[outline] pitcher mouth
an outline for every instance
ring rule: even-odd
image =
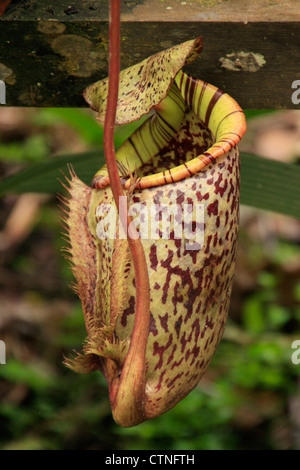
[[[177,106],[181,115],[175,124],[173,115],[167,122],[164,104],[164,100],[154,108],[154,114],[147,119],[124,143],[116,153],[117,163],[124,188],[129,189],[132,185],[132,177],[128,179],[128,174],[137,170],[137,176],[134,183],[135,189],[144,189],[174,183],[199,173],[209,165],[214,164],[218,158],[224,155],[237,145],[246,131],[246,121],[244,113],[238,104],[233,98],[216,87],[204,81],[194,79],[181,71],[177,75],[169,91],[167,96],[172,92],[176,98],[180,97]],[[93,181],[95,188],[103,188],[109,184],[108,178],[105,174],[105,165],[98,173]],[[161,144],[165,137],[165,145]]]
[[[210,164],[214,164],[217,159],[228,152],[239,143],[246,131],[246,119],[243,111],[234,99],[216,87],[203,81],[194,79],[180,71],[174,80],[184,98],[187,106],[183,121],[177,133],[165,148],[152,158],[151,162],[142,166],[139,171],[143,175],[137,179],[136,189],[143,189],[176,182],[194,175]],[[130,182],[128,179],[124,184],[125,188],[129,188]],[[175,154],[173,161],[168,158],[171,153]]]
[[[116,153],[119,172],[126,189],[133,188],[144,189],[176,182],[194,175],[236,146],[246,131],[246,122],[244,113],[236,101],[213,85],[189,76],[181,70],[182,66],[194,60],[202,48],[201,37],[157,54],[121,72],[120,77],[118,105],[116,115],[116,124],[128,123],[140,118],[151,110],[155,113],[147,119],[124,143]],[[84,96],[91,107],[98,111],[97,119],[103,123],[106,107],[106,98],[108,85],[106,79],[93,85],[86,90]],[[92,182],[92,187],[100,189],[110,184],[105,165],[95,176]],[[131,177],[137,170],[137,177]]]

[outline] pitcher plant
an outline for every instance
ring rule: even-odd
[[[81,182],[72,169],[68,184],[70,198],[66,199],[68,231],[73,272],[76,279],[76,289],[82,304],[87,333],[82,352],[65,361],[76,372],[102,371],[107,382],[113,417],[120,426],[132,426],[168,411],[194,389],[205,372],[222,337],[228,314],[237,249],[240,171],[238,144],[246,129],[244,113],[234,99],[211,84],[191,77],[182,71],[183,66],[195,60],[203,47],[200,37],[158,53],[120,73],[118,101],[116,111],[116,124],[122,125],[149,116],[115,153],[125,198],[118,208],[125,207],[132,219],[145,256],[149,287],[149,317],[145,316],[145,341],[135,334],[136,301],[138,280],[124,227],[118,223],[118,214],[106,165],[97,172],[90,187]],[[83,93],[92,110],[97,110],[97,119],[103,123],[107,107],[108,78],[90,86]],[[133,340],[137,346],[144,341],[145,354],[132,349]]]

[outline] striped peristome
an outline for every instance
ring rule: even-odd
[[[177,207],[182,215],[186,206],[202,205],[204,220],[198,220],[194,214],[189,228],[203,233],[203,244],[188,250],[189,237],[184,229],[180,238],[175,237],[175,227],[171,228],[168,239],[145,237],[141,239],[147,263],[150,287],[150,321],[145,364],[146,382],[144,397],[138,408],[140,413],[133,412],[132,397],[128,396],[127,405],[118,405],[117,392],[123,366],[126,359],[134,326],[136,287],[133,265],[129,255],[127,240],[112,239],[100,236],[104,227],[109,228],[110,222],[102,225],[106,211],[99,210],[106,204],[115,205],[105,166],[95,176],[92,189],[85,185],[72,172],[69,182],[70,199],[66,201],[69,211],[67,219],[73,268],[85,318],[87,334],[82,353],[67,361],[68,365],[78,372],[102,371],[108,384],[113,417],[121,426],[132,426],[166,412],[188,394],[197,384],[209,365],[224,330],[228,313],[237,248],[239,208],[239,153],[236,145],[242,137],[246,129],[244,114],[236,102],[216,87],[190,77],[181,70],[182,66],[194,59],[201,48],[201,38],[159,53],[121,73],[117,122],[122,123],[136,119],[151,111],[150,115],[116,152],[120,175],[129,199],[129,209],[142,206],[150,215],[152,206],[168,208]],[[99,114],[98,119],[102,121],[105,114],[107,87],[107,80],[92,85],[85,92],[85,98]],[[184,226],[185,221],[174,216],[172,222]],[[162,232],[162,221],[158,217],[158,233]],[[137,180],[130,175],[137,170]]]
[[[154,114],[147,119],[126,141],[117,152],[117,160],[131,172],[139,168],[157,155],[176,133],[185,113],[190,108],[210,130],[215,141],[212,146],[196,157],[177,166],[168,171],[144,176],[137,180],[137,187],[143,188],[161,185],[178,181],[198,172],[208,164],[237,145],[245,131],[245,117],[243,111],[233,98],[214,86],[203,81],[192,78],[179,69],[170,85],[168,79],[165,84],[165,95],[160,102],[154,100],[152,106]],[[131,108],[137,109],[131,101],[127,102],[128,74],[122,73],[120,79],[119,107],[122,111],[122,120],[124,124],[124,109],[128,110],[131,117]],[[86,90],[85,97],[93,109],[99,110],[99,105],[95,104],[94,90],[100,90],[107,80],[94,84]],[[105,165],[94,177],[93,186],[99,188],[105,187],[109,182]],[[184,43],[184,51],[190,45],[187,62],[191,61],[190,55],[195,59],[195,52],[199,50],[201,42],[199,37],[197,40]],[[145,67],[144,75],[148,75],[152,71],[146,70],[150,63],[153,68],[153,56],[145,61],[146,65],[137,66],[140,73]],[[102,122],[105,115],[102,108],[97,118]],[[140,118],[144,113],[142,109],[136,118]],[[130,180],[125,183],[125,188],[129,188]],[[177,55],[180,46],[176,46]],[[143,83],[143,90],[148,87]],[[147,110],[151,109],[148,102]],[[140,88],[136,83],[136,89]],[[162,89],[160,81],[160,91]]]

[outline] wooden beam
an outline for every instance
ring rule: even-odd
[[[204,49],[201,55],[186,71],[196,77],[209,82],[232,95],[243,108],[299,109],[300,94],[291,87],[300,77],[300,0],[281,1],[259,0],[197,0],[184,2],[177,0],[153,0],[135,1],[123,1],[121,34],[122,46],[121,64],[123,69],[156,52],[200,35],[203,36]],[[0,79],[6,82],[6,106],[48,106],[71,107],[86,106],[81,94],[85,87],[107,75],[108,28],[108,0],[85,1],[81,0],[49,2],[45,0],[33,1],[20,0],[10,4],[0,20]],[[292,102],[292,94],[299,96]]]

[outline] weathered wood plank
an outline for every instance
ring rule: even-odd
[[[250,3],[245,0],[203,0],[184,2],[178,0],[122,2],[122,69],[129,66],[160,50],[201,35],[203,36],[204,48],[200,58],[185,70],[195,76],[211,83],[232,95],[243,108],[281,108],[300,109],[300,104],[292,101],[293,83],[300,78],[300,0],[285,2],[262,0],[254,0]],[[68,10],[70,3],[65,1],[49,2],[44,0],[28,1],[21,0],[10,5],[0,21],[0,80],[6,81],[6,104],[10,106],[86,106],[81,94],[85,87],[107,75],[108,25],[108,0],[81,1],[77,0],[71,3],[72,13]],[[244,61],[243,55],[236,55],[241,51],[248,54],[248,61]],[[264,21],[252,21],[260,16]],[[259,11],[259,15],[253,16],[253,11]],[[165,12],[169,12],[167,20],[164,19]]]
[[[122,5],[122,21],[161,21],[165,22],[176,21],[186,21],[190,22],[201,21],[243,22],[270,21],[300,21],[300,0],[190,0],[186,1],[178,0],[123,0]],[[4,16],[4,20],[44,20],[55,19],[61,21],[108,21],[108,10],[109,0],[74,0],[70,1],[60,0],[53,1],[43,0],[16,0],[8,7]]]

